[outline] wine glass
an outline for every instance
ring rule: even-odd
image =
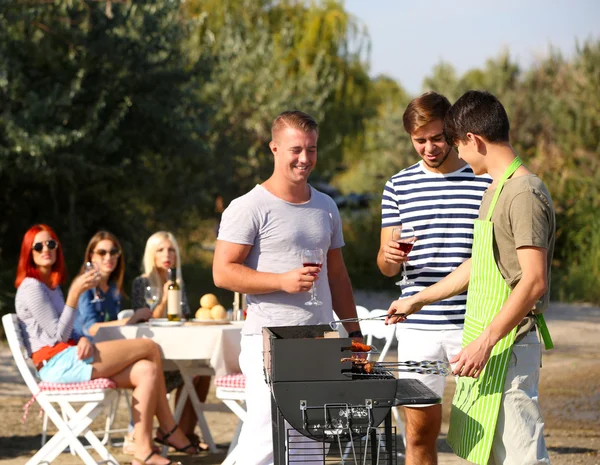
[[[324,258],[324,254],[322,249],[318,248],[316,249],[303,249],[301,253],[301,258],[303,266],[308,267],[318,267],[320,272],[323,262]],[[318,306],[324,303],[316,298],[316,287],[314,281],[311,290],[311,299],[304,304],[307,306]],[[313,274],[315,276],[317,275]]]
[[[410,253],[417,239],[414,229],[410,226],[403,225],[402,227],[392,229],[392,240],[399,244],[400,249],[407,254]],[[402,262],[403,276],[401,280],[395,283],[401,287],[415,284],[413,281],[408,279],[406,267],[406,262]]]
[[[146,286],[144,290],[144,297],[145,301],[151,310],[153,310],[158,300],[158,288],[154,286]]]
[[[97,263],[89,261],[85,264],[84,270],[85,268],[85,272],[92,271],[98,272],[99,268]],[[98,287],[94,287],[94,298],[89,302],[94,303],[105,301],[103,300],[105,299],[101,297],[99,291]]]

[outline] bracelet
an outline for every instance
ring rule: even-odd
[[[358,337],[363,338],[363,335],[361,330],[356,330],[349,333],[348,332],[348,337],[351,338],[356,338]]]

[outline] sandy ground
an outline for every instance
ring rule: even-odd
[[[546,315],[557,348],[544,354],[540,385],[540,401],[546,420],[545,435],[553,465],[600,465],[600,365],[598,361],[600,353],[600,307],[553,304]],[[11,465],[24,464],[39,447],[41,435],[41,420],[38,416],[37,404],[33,406],[26,422],[21,424],[22,408],[29,396],[12,362],[12,358],[6,347],[0,347],[0,465]],[[204,453],[194,458],[175,453],[170,457],[186,464],[218,464],[223,461],[236,424],[236,417],[230,413],[208,413],[207,418],[217,444],[222,446],[219,454]],[[455,465],[467,463],[453,455],[445,442],[450,401],[454,388],[454,381],[450,377],[444,401],[444,425],[439,441],[439,464],[444,465]],[[370,308],[387,308],[389,298],[380,294],[363,294],[357,295],[357,303]],[[79,458],[64,453],[54,463],[61,465],[80,464]],[[131,456],[122,454],[120,447],[111,447],[111,451],[121,463],[131,463]],[[118,424],[124,426],[127,420],[123,402]],[[208,401],[216,402],[212,391]],[[402,465],[404,461],[400,455],[397,465]]]

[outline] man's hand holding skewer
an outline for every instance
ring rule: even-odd
[[[385,322],[386,325],[400,323],[406,321],[407,317],[408,316],[421,310],[424,304],[418,302],[412,297],[403,298],[393,301],[388,310]]]

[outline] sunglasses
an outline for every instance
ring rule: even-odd
[[[48,249],[49,250],[53,250],[57,248],[58,247],[58,243],[54,240],[46,240],[46,241],[34,243],[32,247],[33,250],[39,253],[41,253],[43,250],[44,245],[46,245]]]
[[[108,254],[112,257],[116,257],[120,256],[121,252],[118,248],[114,248],[109,251],[103,249],[99,249],[93,252],[95,254],[100,255],[98,256],[103,257]]]

